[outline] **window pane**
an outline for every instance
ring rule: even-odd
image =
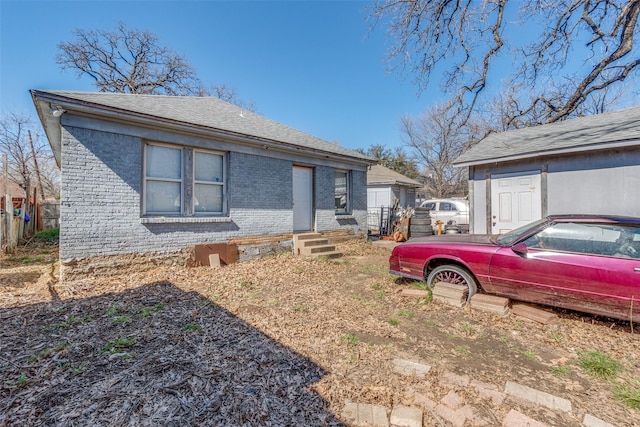
[[[223,157],[220,155],[206,153],[196,152],[194,153],[195,159],[195,180],[200,181],[219,182],[223,182]]]
[[[146,177],[162,178],[181,179],[182,170],[181,165],[181,150],[172,148],[152,145],[147,145],[146,152]]]
[[[346,172],[335,171],[335,208],[336,212],[347,212],[348,192],[348,183],[347,179],[348,175]]]
[[[344,172],[336,172],[335,175],[335,189],[336,195],[341,194],[346,194],[347,190],[347,174]]]
[[[223,190],[221,185],[196,184],[194,188],[194,212],[207,213],[217,213],[222,212],[223,206],[223,197],[222,199]]]
[[[619,239],[616,241],[617,247],[613,255],[618,257],[640,259],[640,227],[622,227]]]
[[[148,180],[146,184],[146,192],[145,196],[146,206],[146,211],[149,213],[181,213],[181,187],[180,183],[174,182],[165,182]]]
[[[640,241],[635,241],[634,233],[631,227],[618,226],[603,224],[558,223],[549,227],[526,240],[527,246],[534,248],[599,255],[633,258],[639,258]]]

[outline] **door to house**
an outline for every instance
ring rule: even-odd
[[[311,231],[313,222],[313,201],[312,197],[313,193],[312,187],[313,177],[313,169],[304,167],[297,167],[293,166],[293,232]]]
[[[541,206],[542,202],[541,193],[541,176],[539,171],[528,171],[522,173],[491,175],[491,230],[492,234],[504,233],[541,218]]]

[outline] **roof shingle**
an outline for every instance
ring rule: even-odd
[[[627,109],[568,120],[561,122],[537,126],[493,134],[484,139],[457,158],[453,164],[460,166],[467,166],[499,161],[504,161],[556,154],[573,151],[585,151],[605,148],[616,145],[625,146],[635,146],[640,145],[640,106]]]
[[[361,159],[371,161],[368,156],[321,139],[231,104],[213,97],[175,96],[93,92],[65,91],[56,90],[34,91],[41,96],[49,94],[67,101],[72,104],[79,104],[97,108],[106,107],[149,117],[163,119],[259,138]]]

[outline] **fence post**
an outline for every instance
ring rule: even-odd
[[[3,154],[2,158],[3,170],[3,186],[2,193],[4,196],[4,206],[1,207],[4,209],[4,214],[1,219],[4,220],[0,226],[0,230],[4,230],[4,233],[0,232],[1,237],[4,237],[4,248],[6,253],[11,253],[11,244],[12,218],[13,208],[11,196],[8,193],[8,166],[7,155]],[[0,238],[0,251],[2,248],[2,241]]]

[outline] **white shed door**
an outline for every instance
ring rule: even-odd
[[[541,218],[541,180],[539,171],[531,171],[515,174],[491,175],[491,234],[499,234],[504,233]]]
[[[312,183],[313,169],[302,167],[293,167],[293,232],[311,231],[313,222]]]

